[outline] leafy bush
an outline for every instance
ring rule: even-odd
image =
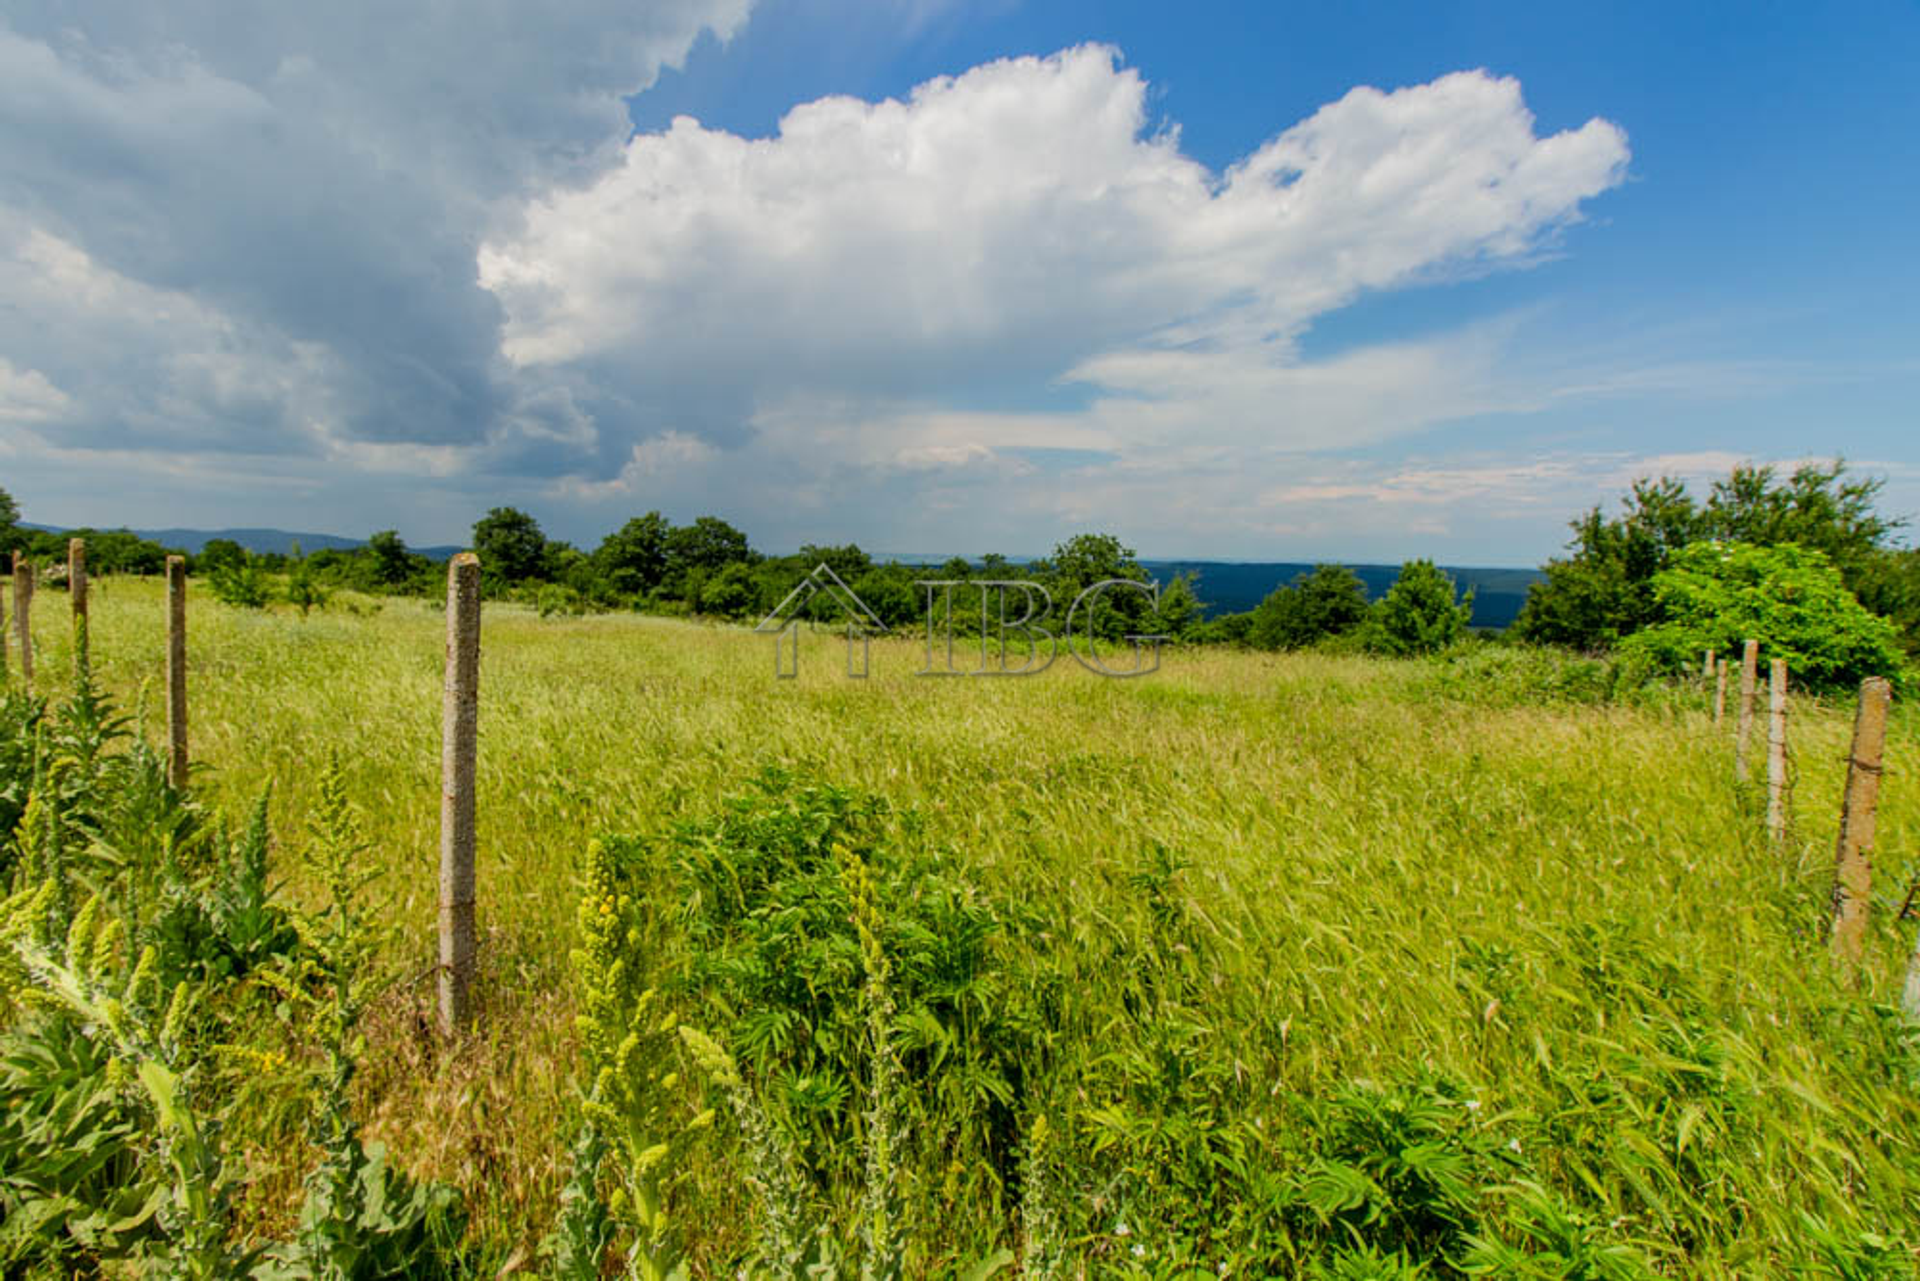
[[[1415,560],[1404,563],[1394,584],[1373,608],[1366,625],[1367,647],[1382,653],[1399,656],[1420,655],[1440,651],[1464,635],[1471,620],[1473,594],[1471,588],[1457,605],[1455,582],[1429,560]]]
[[[314,608],[324,608],[331,598],[332,592],[318,577],[309,559],[298,555],[298,544],[294,546],[294,558],[290,561],[286,589],[286,599],[298,608],[303,618]]]
[[[1587,656],[1554,647],[1468,640],[1430,657],[1417,688],[1432,695],[1488,706],[1599,705],[1654,695],[1645,663],[1620,658]]]
[[[576,617],[586,613],[587,603],[578,592],[569,587],[553,584],[544,584],[538,588],[533,601],[540,617],[549,618],[557,616]]]
[[[607,837],[590,851],[580,967],[587,1050],[595,1081],[586,1109],[591,1129],[576,1146],[576,1203],[561,1231],[566,1259],[618,1228],[633,1242],[630,1258],[656,1257],[672,1243],[652,1228],[669,1185],[659,1177],[685,1128],[667,1123],[659,1094],[667,1064],[655,1042],[677,1008],[718,1035],[690,1034],[688,1044],[736,1118],[768,1218],[761,1253],[768,1264],[898,1256],[903,1172],[914,1158],[932,1163],[911,1178],[923,1190],[964,1177],[996,1187],[1017,1181],[1023,1131],[1019,1100],[1035,1049],[1031,997],[999,964],[992,945],[1002,926],[999,911],[931,854],[906,855],[887,836],[895,817],[881,801],[839,788],[802,785],[771,769],[711,818],[684,823],[663,841]],[[577,1166],[617,1154],[621,1213],[597,1228]],[[835,1236],[817,1208],[860,1200],[858,1241]]]
[[[223,559],[216,564],[208,576],[209,589],[218,600],[232,606],[255,609],[264,608],[272,598],[272,586],[266,571],[252,555],[243,551],[237,558]]]
[[[1792,544],[1764,547],[1743,543],[1701,542],[1686,547],[1653,581],[1663,621],[1623,642],[1622,654],[1640,657],[1664,672],[1687,671],[1708,647],[1722,653],[1737,653],[1746,638],[1759,639],[1764,654],[1786,660],[1795,683],[1810,689],[1833,690],[1854,686],[1867,675],[1901,677],[1904,660],[1894,625],[1866,610],[1843,585],[1840,575],[1822,552]]]
[[[1290,586],[1279,587],[1254,609],[1247,637],[1253,647],[1270,650],[1298,648],[1351,630],[1366,622],[1369,607],[1365,584],[1349,569],[1341,565],[1320,564],[1309,574],[1298,575]]]
[[[748,566],[739,562],[729,562],[704,581],[698,597],[699,608],[704,612],[727,618],[745,617],[752,609],[754,598],[752,573]]]
[[[730,800],[717,818],[678,829],[667,852],[692,952],[679,986],[707,1025],[731,1027],[731,1046],[751,1075],[770,1086],[809,1171],[826,1183],[854,1181],[852,1117],[843,1104],[868,1085],[863,1042],[865,969],[861,941],[835,846],[844,845],[872,869],[880,944],[888,960],[903,1034],[899,1052],[925,1106],[926,1135],[1012,1172],[1020,1127],[1012,1108],[1030,1027],[1027,1002],[997,964],[991,942],[1003,926],[997,908],[930,854],[908,856],[883,837],[888,810],[880,800],[827,786],[801,786],[778,770],[761,774],[755,793]]]

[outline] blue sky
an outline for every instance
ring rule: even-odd
[[[1568,517],[1651,471],[1706,482],[1740,460],[1785,463],[1839,453],[1887,479],[1886,507],[1920,514],[1914,222],[1920,11],[1911,6],[1311,6],[671,0],[643,8],[584,2],[537,15],[498,0],[446,18],[376,5],[280,15],[242,33],[213,13],[24,3],[0,20],[0,479],[36,521],[151,525],[276,525],[354,534],[394,525],[414,543],[456,542],[486,506],[513,502],[583,544],[642,510],[725,515],[766,549],[845,539],[883,550],[1032,552],[1091,527],[1159,556],[1535,563],[1561,546]]]

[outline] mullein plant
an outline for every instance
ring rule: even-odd
[[[0,994],[11,1004],[36,1006],[52,1016],[74,1018],[111,1046],[107,1084],[135,1096],[152,1118],[147,1160],[157,1167],[159,1242],[149,1247],[149,1260],[163,1276],[200,1281],[243,1275],[258,1258],[258,1252],[227,1243],[234,1184],[224,1171],[216,1122],[195,1109],[195,1072],[185,1036],[194,1004],[194,988],[183,980],[163,999],[155,949],[147,946],[131,969],[125,964],[126,934],[121,922],[102,911],[99,898],[90,897],[73,917],[63,940],[56,942],[45,927],[55,901],[55,880],[48,879],[0,904],[0,940],[12,953],[13,962],[0,972]]]
[[[306,855],[309,875],[326,893],[322,908],[292,918],[303,946],[284,969],[261,969],[258,976],[292,1003],[310,1008],[312,1036],[319,1051],[310,1136],[322,1159],[306,1180],[307,1193],[295,1241],[275,1251],[274,1275],[332,1281],[374,1275],[440,1275],[464,1228],[457,1192],[442,1184],[415,1185],[404,1174],[388,1169],[383,1145],[362,1143],[351,1109],[351,1085],[364,1044],[359,1022],[387,982],[375,960],[376,942],[361,910],[365,889],[376,876],[366,857],[370,849],[349,801],[337,754],[323,771]]]
[[[896,1281],[904,1273],[904,1249],[899,1220],[900,1127],[899,1123],[900,1061],[892,1043],[896,1007],[890,990],[891,966],[880,939],[883,922],[876,885],[868,864],[843,843],[834,843],[833,850],[858,936],[865,981],[862,991],[869,1072],[863,1148],[864,1179],[854,1241],[861,1281]],[[683,1026],[679,1032],[698,1066],[725,1097],[745,1143],[750,1179],[761,1201],[760,1262],[771,1274],[784,1277],[844,1275],[845,1265],[839,1243],[813,1210],[794,1153],[743,1077],[735,1060],[715,1039],[698,1029]]]
[[[900,1086],[900,1065],[892,1040],[895,1006],[889,985],[890,967],[879,937],[883,922],[871,869],[848,845],[836,843],[833,849],[852,908],[853,921],[859,937],[865,981],[862,994],[870,1064],[865,1137],[865,1184],[858,1224],[861,1281],[893,1281],[902,1274],[902,1253],[898,1230],[898,1094]]]
[[[814,1217],[793,1153],[744,1079],[733,1057],[714,1039],[693,1026],[681,1025],[678,1032],[698,1067],[725,1098],[744,1142],[748,1163],[747,1180],[759,1197],[762,1211],[759,1247],[761,1265],[774,1276],[793,1278],[818,1274],[838,1275],[824,1226],[807,1226]]]
[[[560,1220],[550,1243],[556,1269],[563,1278],[599,1278],[606,1251],[622,1233],[627,1236],[626,1275],[656,1281],[686,1276],[680,1235],[667,1207],[675,1171],[683,1165],[670,1159],[675,1139],[711,1124],[712,1112],[703,1112],[682,1128],[668,1116],[668,1101],[681,1082],[675,1067],[677,1019],[655,988],[643,985],[639,969],[643,939],[635,901],[614,851],[596,840],[587,849],[584,892],[578,912],[580,946],[572,954],[581,1007],[577,1020],[588,1074]]]
[[[1022,1245],[1020,1277],[1044,1281],[1062,1275],[1065,1269],[1063,1254],[1063,1228],[1056,1199],[1057,1143],[1045,1111],[1036,1111],[1021,1151],[1022,1184],[1020,1206]]]

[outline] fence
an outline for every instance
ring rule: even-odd
[[[454,1035],[472,1024],[477,887],[475,874],[477,741],[481,626],[480,563],[472,553],[460,553],[448,566],[442,721],[442,773],[438,932],[439,1014],[442,1033]],[[1891,688],[1889,681],[1875,677],[1862,682],[1853,727],[1836,849],[1829,950],[1848,976],[1856,976],[1863,957],[1872,896],[1872,862]],[[171,555],[166,564],[166,683],[170,781],[185,788],[190,774],[188,723],[187,575],[185,558]],[[1769,659],[1766,822],[1770,845],[1781,848],[1789,831],[1791,807],[1788,748],[1789,674],[1786,659]],[[1749,781],[1750,745],[1757,713],[1759,641],[1748,638],[1743,647],[1734,767],[1737,782]],[[24,684],[31,688],[33,644],[30,619],[36,570],[26,553],[15,553],[12,568],[14,634]],[[67,574],[74,633],[76,674],[87,664],[88,594],[84,539],[69,541]],[[1702,665],[1702,684],[1713,684],[1713,724],[1722,725],[1730,669],[1724,657],[1708,650]],[[1920,1022],[1920,941],[1918,937],[1905,977],[1902,1007],[1909,1018]],[[3,617],[0,613],[0,677],[7,675]]]

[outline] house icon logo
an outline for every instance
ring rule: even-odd
[[[816,596],[826,595],[845,621],[847,636],[847,677],[860,680],[868,676],[869,640],[874,635],[885,635],[888,629],[865,603],[824,562],[815,567],[754,629],[755,633],[774,636],[775,677],[788,680],[797,677],[800,622],[809,615],[809,607]],[[855,656],[855,638],[859,641],[857,664]]]

